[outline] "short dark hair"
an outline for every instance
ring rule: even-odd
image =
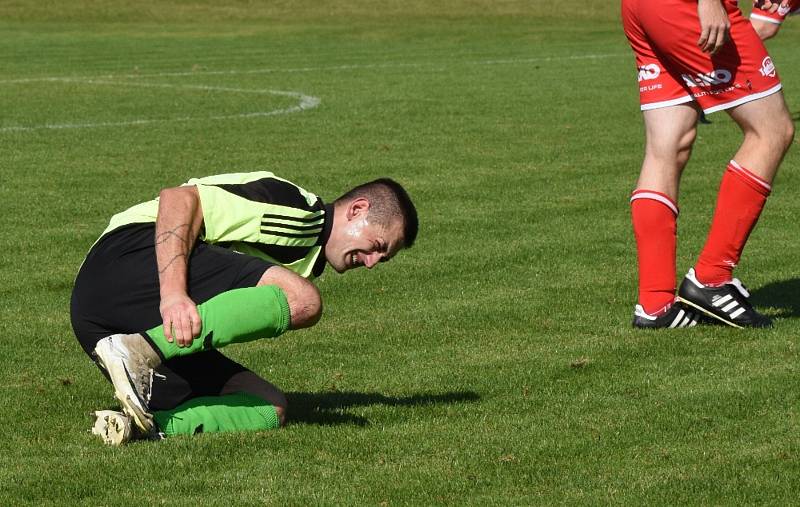
[[[411,248],[416,238],[418,230],[418,219],[416,209],[405,189],[397,182],[389,178],[380,178],[373,181],[359,185],[338,198],[334,203],[345,203],[360,198],[365,198],[370,202],[369,215],[370,219],[383,226],[388,226],[395,217],[403,219],[403,248]]]

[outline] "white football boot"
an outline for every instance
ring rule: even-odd
[[[102,339],[97,344],[94,351],[99,363],[107,372],[114,387],[115,395],[121,404],[125,414],[132,418],[137,427],[144,433],[150,432],[153,427],[153,422],[148,405],[151,393],[153,374],[153,369],[160,364],[160,358],[143,336],[136,334],[115,334]]]
[[[91,431],[93,435],[98,435],[106,445],[119,446],[126,443],[132,439],[133,435],[131,420],[128,416],[121,412],[110,410],[102,410],[94,412],[95,421]]]
[[[101,410],[93,412],[95,421],[91,430],[92,434],[98,435],[106,445],[119,446],[125,444],[133,440],[160,440],[164,438],[164,435],[156,430],[155,426],[147,433],[142,433],[133,423],[131,417],[122,412],[111,410]]]

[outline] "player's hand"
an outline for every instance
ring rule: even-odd
[[[697,42],[697,44],[703,52],[714,54],[718,52],[728,40],[730,27],[730,21],[726,11],[720,0],[698,0],[698,14],[700,22],[701,34]]]
[[[776,12],[780,7],[788,8],[790,0],[784,0],[780,1],[776,0],[754,0],[754,6],[762,10],[772,13]]]
[[[199,336],[201,329],[201,320],[195,304],[186,294],[175,294],[161,298],[160,308],[165,336],[169,342],[175,342],[178,346],[182,347],[191,345],[193,339]]]

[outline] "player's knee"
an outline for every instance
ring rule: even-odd
[[[795,131],[794,123],[789,112],[785,109],[777,114],[771,116],[769,124],[765,126],[760,125],[754,132],[746,133],[752,136],[769,151],[775,153],[785,153],[794,141]]]
[[[309,328],[318,322],[322,314],[322,300],[318,289],[309,281],[285,268],[276,266],[267,270],[259,281],[259,285],[276,285],[281,289],[286,297],[289,307],[291,320],[290,325],[291,329]]]
[[[649,156],[668,165],[673,165],[675,161],[685,163],[688,159],[692,149],[696,136],[696,127],[691,127],[681,132],[674,132],[669,135],[660,136],[653,138],[649,138],[646,150]],[[682,165],[678,164],[679,168]]]
[[[322,299],[318,289],[310,282],[300,277],[293,286],[287,297],[289,303],[291,318],[291,328],[296,329],[310,327],[314,325],[320,320],[322,313]]]

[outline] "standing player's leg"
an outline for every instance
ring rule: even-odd
[[[696,124],[699,111],[693,103],[686,103],[643,111],[646,134],[645,156],[638,182],[631,198],[631,214],[636,241],[639,271],[638,302],[635,309],[633,324],[637,327],[682,327],[696,325],[698,316],[675,303],[677,226],[678,207],[677,202],[681,174],[689,159],[696,134]]]
[[[684,46],[696,49],[697,35],[690,41],[686,33],[688,24],[697,24],[697,6],[678,0],[666,0],[662,2],[648,2],[641,0],[622,0],[622,19],[626,35],[636,58],[641,108],[643,112],[646,132],[645,156],[637,186],[631,197],[631,210],[634,233],[636,238],[639,272],[638,303],[635,307],[633,325],[642,328],[663,328],[693,326],[699,321],[696,313],[675,302],[677,223],[678,208],[677,203],[680,176],[690,156],[695,137],[699,110],[681,72],[675,72],[676,60],[686,53]]]
[[[739,261],[744,246],[759,217],[771,189],[772,179],[793,137],[793,126],[780,91],[781,83],[769,54],[750,23],[732,3],[728,7],[731,40],[713,60],[715,77],[708,93],[699,93],[696,98],[706,110],[727,110],[743,131],[744,140],[734,159],[730,161],[721,183],[715,212],[706,243],[694,268],[690,269],[679,289],[679,297],[683,302],[728,325],[736,327],[771,327],[771,320],[755,311],[749,301],[749,294],[740,281],[732,277],[732,270]],[[704,79],[701,72],[693,81],[699,90]]]
[[[681,286],[680,297],[729,325],[763,327],[772,325],[769,319],[755,311],[747,300],[749,294],[732,275],[733,269],[739,262],[742,252],[750,234],[757,222],[771,190],[771,185],[778,168],[794,137],[794,126],[781,91],[727,110],[743,131],[744,140],[723,176],[713,217],[707,240],[695,266],[689,273]]]
[[[712,225],[713,233],[705,252],[703,269],[708,268],[707,262],[715,267],[710,276],[720,276],[719,263],[738,262],[738,256],[763,203],[776,167],[785,150],[785,107],[772,108],[771,113],[777,115],[777,140],[763,148],[777,150],[777,162],[762,152],[758,140],[768,135],[760,124],[761,119],[749,114],[748,102],[760,102],[779,92],[781,85],[772,61],[749,21],[743,17],[735,2],[724,2],[730,25],[730,39],[714,56],[703,52],[696,45],[701,28],[696,4],[679,0],[665,0],[661,2],[647,2],[636,0],[623,0],[623,19],[628,37],[640,63],[640,91],[643,107],[657,101],[657,97],[648,100],[645,94],[660,95],[661,101],[682,100],[676,93],[669,95],[674,83],[660,81],[665,74],[675,77],[691,101],[695,100],[707,113],[721,110],[738,109],[732,115],[746,133],[747,140],[740,155],[751,154],[758,162],[747,163],[764,166],[763,174],[736,161],[730,165],[738,178],[746,178],[746,184],[727,176],[720,195],[719,222],[725,224],[725,213],[731,211],[732,202],[744,198],[750,200],[746,211],[726,223],[737,227],[736,233],[722,225]],[[768,320],[753,313],[745,290],[727,284],[717,292],[697,281],[692,270],[682,284],[678,296],[683,303],[732,325],[751,326],[768,324]],[[720,261],[723,248],[728,255]],[[720,317],[721,313],[729,314],[729,319]],[[763,119],[770,122],[768,112]],[[751,191],[741,190],[745,184]]]

